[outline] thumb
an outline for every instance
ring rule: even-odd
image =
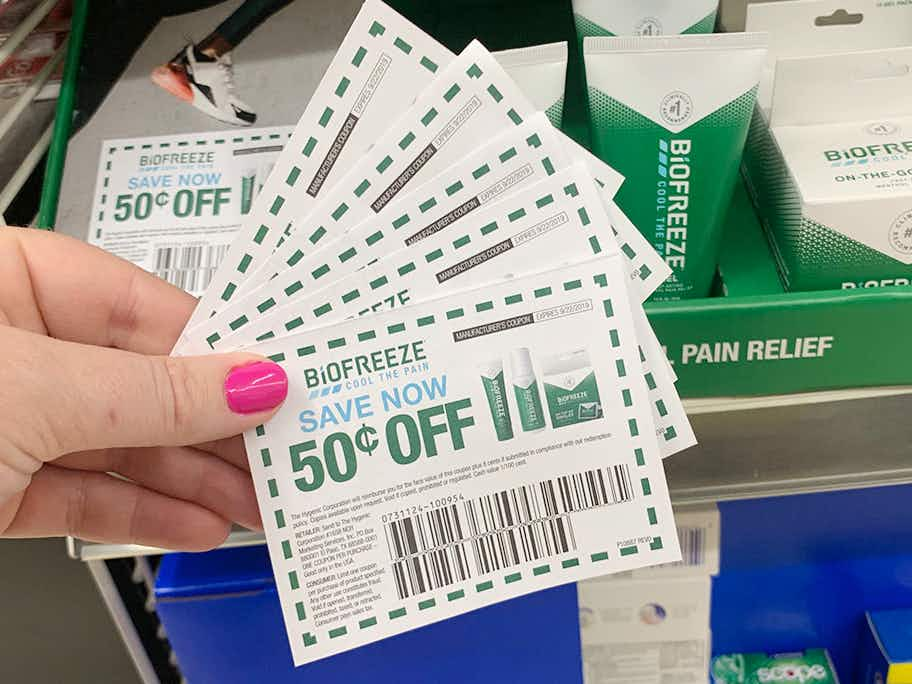
[[[212,441],[235,435],[268,420],[287,395],[287,377],[281,366],[257,356],[241,353],[188,357],[147,356],[119,350],[78,344],[22,333],[33,338],[20,354],[25,362],[17,365],[26,376],[11,386],[28,388],[25,397],[19,396],[21,427],[40,417],[37,440],[33,455],[45,461],[73,451],[114,447],[155,446],[177,446]]]

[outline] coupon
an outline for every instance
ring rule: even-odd
[[[414,98],[454,56],[450,52],[380,0],[365,0],[363,5],[296,126],[286,149],[275,162],[274,171],[266,181],[262,192],[241,226],[238,236],[186,327],[187,332],[233,297],[241,280],[272,253],[292,219],[302,214],[340,178],[398,115],[404,112]]]
[[[619,249],[599,195],[584,163],[579,162],[461,221],[458,228],[429,234],[407,247],[352,274],[262,313],[263,305],[248,308],[227,324],[232,333],[222,340],[217,333],[207,341],[199,340],[189,353],[235,350],[254,342],[326,324],[350,316],[362,315],[519,275],[524,275],[591,258],[595,253],[615,254]],[[651,329],[634,290],[628,289],[640,351],[643,377],[648,387],[663,458],[695,444],[695,437],[668,372],[665,354]],[[625,254],[625,265],[629,272],[633,265]],[[274,302],[278,287],[269,295]]]
[[[291,133],[291,127],[267,127],[233,133],[217,132],[102,140],[88,236],[89,242],[133,263],[194,295],[204,293],[256,201]]]
[[[289,397],[274,418],[245,436],[294,662],[301,664],[518,595],[593,576],[679,560],[680,554],[644,383],[636,381],[638,349],[626,293],[627,274],[619,254],[265,342],[249,348],[283,365],[290,376]]]
[[[312,252],[319,243],[341,235],[409,189],[430,178],[465,155],[466,150],[481,146],[497,134],[522,123],[523,117],[513,105],[526,102],[515,84],[488,51],[477,41],[472,41],[421,93],[408,110],[385,131],[359,162],[308,214],[295,219],[298,226],[259,270],[250,274],[240,287],[242,292],[265,282],[272,276]]]
[[[209,349],[213,340],[223,339],[236,330],[243,316],[250,324],[289,302],[311,295],[330,283],[431,235],[456,231],[481,210],[546,177],[565,165],[565,156],[557,132],[543,114],[539,113],[519,126],[515,126],[486,146],[472,153],[414,190],[393,200],[380,212],[281,271],[273,279],[235,299],[193,331],[193,338],[180,350],[184,354],[200,353]]]

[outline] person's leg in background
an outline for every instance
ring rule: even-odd
[[[237,125],[252,125],[256,120],[256,113],[235,94],[231,51],[268,18],[293,0],[246,0],[215,29],[198,43],[185,46],[171,61],[156,68],[152,73],[153,82],[168,92],[218,120]]]

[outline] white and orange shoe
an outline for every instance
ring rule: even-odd
[[[186,47],[171,61],[154,69],[150,77],[154,83],[172,95],[220,121],[235,125],[244,126],[252,125],[256,120],[256,115],[251,108],[236,96],[232,61],[229,52],[215,59],[199,51],[191,44]]]

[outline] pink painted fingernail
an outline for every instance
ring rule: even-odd
[[[276,408],[286,398],[288,389],[288,379],[283,367],[268,360],[232,368],[223,384],[227,403],[232,412],[242,414],[251,414]]]

